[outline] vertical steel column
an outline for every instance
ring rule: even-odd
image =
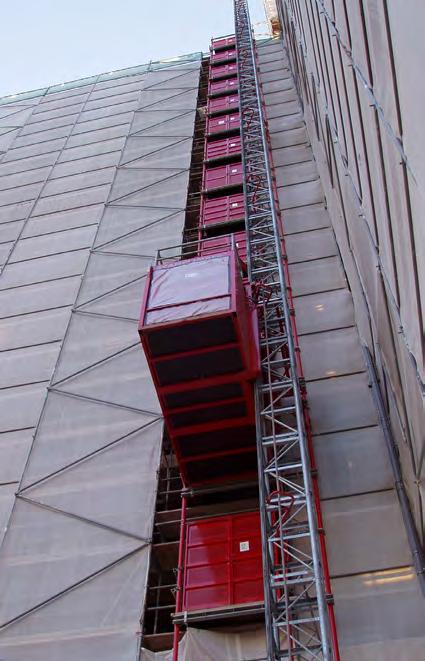
[[[329,627],[308,448],[304,424],[302,397],[294,338],[293,313],[285,274],[280,233],[280,220],[277,209],[259,84],[247,0],[234,0],[240,103],[249,274],[260,315],[261,376],[256,386],[257,439],[265,589],[265,608],[269,660],[332,659],[329,637]]]

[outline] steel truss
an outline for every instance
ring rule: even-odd
[[[269,661],[317,659],[328,660],[333,658],[330,641],[329,625],[316,512],[313,491],[308,442],[305,429],[303,405],[303,387],[295,340],[296,332],[282,249],[280,225],[265,122],[255,58],[255,50],[246,0],[234,0],[241,119],[242,153],[246,214],[249,275],[259,312],[260,341],[262,374],[256,386],[256,415],[265,592],[265,606],[268,652]]]

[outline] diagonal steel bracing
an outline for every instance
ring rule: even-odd
[[[308,447],[304,423],[303,402],[294,337],[294,320],[282,253],[280,226],[268,149],[268,143],[255,58],[255,50],[246,0],[234,0],[239,84],[249,274],[260,316],[259,323],[262,372],[256,387],[257,436],[265,591],[265,605],[268,651],[268,658],[272,661],[287,659],[294,661],[315,659],[328,660],[333,658],[330,644],[328,618]]]

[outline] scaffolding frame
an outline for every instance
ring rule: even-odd
[[[266,625],[268,656],[270,660],[332,659],[326,589],[323,570],[308,441],[304,419],[304,386],[296,339],[296,330],[290,289],[282,250],[281,229],[265,119],[262,106],[262,95],[256,66],[255,49],[246,0],[234,0],[236,39],[240,102],[242,149],[248,256],[248,271],[259,313],[261,360],[261,376],[256,385],[255,392],[260,508],[261,512]]]

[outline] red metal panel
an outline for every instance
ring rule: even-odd
[[[230,46],[234,46],[236,42],[235,37],[236,36],[228,36],[226,37],[216,38],[211,40],[211,48],[215,51],[219,50],[220,49],[226,48]]]
[[[213,140],[206,142],[205,155],[205,160],[211,160],[233,156],[241,153],[241,139],[239,135]]]
[[[219,484],[225,482],[233,482],[249,480],[253,480],[258,474],[257,452],[256,451],[255,442],[251,442],[245,449],[237,450],[233,452],[229,451],[218,453],[211,453],[202,457],[190,458],[179,464],[184,484],[196,487],[208,484]],[[254,425],[251,429],[255,432]]]
[[[261,534],[259,513],[255,511],[194,521],[187,523],[186,536],[183,606],[184,610],[190,611],[230,607],[238,604],[262,602],[264,598],[261,552]]]
[[[238,89],[238,78],[235,76],[232,77],[215,81],[209,81],[208,90],[208,94],[212,96],[216,95],[227,94],[234,92]]]
[[[237,66],[236,62],[230,62],[230,63],[215,65],[210,66],[209,73],[209,80],[218,80],[223,78],[227,78],[230,76],[237,74]]]
[[[244,198],[243,193],[235,193],[235,194],[207,199],[202,199],[201,216],[201,225],[205,227],[225,223],[243,220],[245,215]]]
[[[216,400],[198,404],[191,404],[177,408],[167,410],[167,425],[174,438],[179,437],[181,442],[185,442],[188,435],[211,430],[212,426],[216,429],[223,429],[235,425],[254,424],[254,411],[252,385],[240,379],[234,383],[230,384],[240,391],[237,397],[226,398],[225,394],[221,395],[216,392]],[[184,396],[180,401],[196,400],[199,390],[194,391],[187,391],[179,394]],[[167,397],[162,395],[162,399],[166,401]],[[221,384],[224,391],[226,384]]]
[[[211,453],[207,456],[201,458],[189,459],[183,463],[178,462],[184,484],[193,487],[232,482],[250,481],[255,479],[258,475],[258,471],[257,454],[254,442],[244,450],[233,452]]]
[[[220,50],[217,52],[211,54],[210,59],[211,63],[214,64],[236,59],[236,50],[234,46],[229,48]]]
[[[233,163],[215,167],[207,167],[204,171],[204,176],[203,187],[205,191],[210,191],[227,187],[241,185],[243,180],[243,171],[241,163]]]
[[[242,261],[246,264],[247,258],[247,243],[246,232],[238,232],[234,234],[235,240],[235,246],[237,250],[239,256]]]
[[[239,231],[241,232],[236,232],[230,235],[219,236],[209,239],[201,240],[199,246],[199,255],[208,255],[220,253],[231,248],[233,241],[238,253],[240,259],[244,262],[246,262],[246,231]]]
[[[238,112],[235,112],[215,117],[211,117],[207,118],[207,135],[221,134],[235,130],[240,128],[240,116]]]
[[[209,114],[220,113],[232,110],[239,106],[239,95],[236,93],[232,94],[228,94],[224,96],[213,97],[208,99],[207,110]]]

